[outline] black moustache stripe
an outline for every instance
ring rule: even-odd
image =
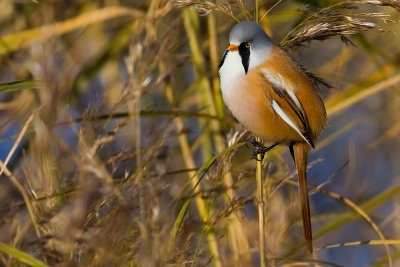
[[[239,45],[239,55],[241,56],[242,60],[242,64],[244,68],[246,74],[247,74],[249,65],[250,49],[246,47],[246,43],[248,42],[244,42]]]
[[[226,50],[224,53],[224,54],[220,63],[218,67],[218,69],[220,69],[224,63],[227,55],[229,51],[230,50]]]

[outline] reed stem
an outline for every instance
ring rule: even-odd
[[[197,185],[198,177],[192,179],[195,172],[188,172],[187,176],[191,183],[191,187],[193,188],[193,194],[196,195],[195,200],[196,205],[200,216],[204,224],[204,231],[206,234],[209,250],[212,257],[213,265],[217,267],[222,266],[219,254],[216,236],[210,227],[209,214],[209,209],[205,200],[201,197],[200,190],[200,186]],[[196,164],[191,152],[189,141],[186,134],[181,133],[184,129],[184,123],[181,117],[177,117],[173,120],[178,133],[180,133],[178,136],[178,140],[182,153],[182,157],[184,161],[185,167],[188,169],[196,169]],[[167,99],[174,110],[175,108],[175,99],[172,86],[168,83],[166,86],[166,93]],[[167,67],[162,61],[160,64],[160,70],[165,71]],[[164,259],[165,261],[169,253],[170,247],[164,255]]]
[[[215,16],[212,12],[207,18],[208,33],[210,42],[209,47],[211,70],[212,72],[211,85],[212,98],[209,99],[212,101],[210,112],[212,115],[216,115],[220,117],[226,116],[224,111],[225,107],[222,99],[222,95],[219,87],[218,68],[218,45],[217,24]],[[250,264],[251,260],[251,256],[250,249],[246,235],[244,231],[242,214],[240,210],[238,210],[231,213],[227,218],[227,227],[229,243],[232,253],[232,258],[235,266],[240,266],[244,264]],[[228,205],[235,197],[235,193],[233,189],[234,183],[231,171],[228,171],[223,174],[223,184],[227,189],[225,193],[225,200]],[[225,149],[225,143],[223,137],[219,134],[214,134],[213,138],[217,151],[221,151]],[[220,133],[224,127],[220,122],[211,122],[211,126],[214,133]]]
[[[255,20],[258,24],[259,22],[259,5],[258,0],[255,0]]]
[[[257,187],[258,205],[259,227],[259,247],[260,261],[260,265],[261,267],[265,267],[266,265],[265,254],[265,232],[264,211],[264,201],[263,190],[262,169],[262,154],[260,153],[261,154],[257,154],[257,164],[256,173]],[[261,138],[257,137],[256,140],[261,143],[262,142]]]
[[[208,78],[205,69],[206,60],[201,49],[199,21],[199,15],[194,9],[184,9],[183,13],[185,28],[188,36],[196,75],[202,90],[203,98],[207,104],[209,113],[214,116],[218,115],[223,116],[223,104],[221,95],[219,89],[219,83],[216,77],[218,72],[217,47],[217,43],[216,22],[214,16],[209,16],[208,22],[208,26],[210,42],[210,49],[211,69],[213,76],[212,83]],[[249,245],[242,224],[241,213],[238,211],[230,214],[227,219],[227,226],[229,242],[232,252],[232,259],[237,263],[246,264],[251,261],[251,257]],[[221,151],[225,149],[225,145],[223,137],[219,134],[221,131],[221,127],[219,123],[214,121],[208,121],[209,125],[208,131],[215,134],[204,133],[211,137],[217,151]],[[225,200],[228,204],[234,199],[233,182],[233,178],[230,172],[223,174],[223,184],[227,189],[225,193]]]

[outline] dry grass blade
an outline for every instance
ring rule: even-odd
[[[377,148],[385,142],[392,140],[394,140],[400,133],[400,122],[397,122],[389,128],[386,132],[382,134],[382,136],[378,138],[373,142],[368,145],[368,148],[371,149],[375,149]]]
[[[0,161],[1,170],[0,175],[4,172],[10,179],[19,192],[22,196],[24,200],[30,216],[37,236],[40,237],[40,232],[35,213],[30,199],[26,193],[24,188],[15,176],[8,170],[7,165],[12,156],[17,148],[34,118],[38,111],[32,113],[25,123],[16,140],[13,146],[8,154],[6,159],[4,163]]]
[[[309,189],[316,192],[320,192],[321,193],[329,196],[339,201],[347,206],[358,214],[366,221],[377,234],[381,239],[382,242],[386,242],[387,240],[378,226],[367,213],[363,211],[361,207],[360,207],[355,203],[349,199],[343,196],[336,193],[320,187],[317,187],[309,186]],[[390,252],[389,248],[386,243],[381,243],[385,245],[385,248],[389,265],[390,266],[392,266],[392,260],[391,262]],[[286,183],[296,186],[298,185],[297,182],[289,180],[285,180],[285,184]]]
[[[37,113],[37,110],[36,112],[30,115],[30,116],[25,123],[25,124],[19,134],[15,142],[7,156],[4,162],[5,163],[1,163],[0,176],[4,173],[3,172],[7,166],[7,165],[14,153],[16,149],[20,143],[25,134],[34,118],[34,117]]]
[[[121,16],[133,16],[138,17],[143,16],[143,13],[139,10],[114,6],[111,6],[96,10],[89,13],[83,14],[75,18],[37,28],[31,29],[13,34],[6,35],[0,38],[0,55],[3,55],[19,49],[25,48],[35,42],[41,42],[51,37],[61,35],[66,33],[89,25],[98,22]]]
[[[16,249],[0,242],[0,251],[7,254],[16,259],[19,261],[34,267],[48,267],[48,265],[41,261],[36,259],[28,254],[27,254],[22,251]]]
[[[357,213],[370,225],[372,229],[376,232],[383,242],[387,241],[383,233],[376,223],[374,222],[370,216],[366,213],[355,203],[349,199],[343,196],[331,191],[319,187],[317,188],[313,188],[313,189],[322,193],[330,196],[341,202],[347,206],[352,209]],[[386,243],[382,243],[385,247],[385,249],[389,265],[390,266],[392,266],[392,262],[390,254],[390,250],[387,244]]]
[[[22,81],[17,81],[8,83],[0,84],[0,93],[9,92],[21,90],[32,89],[40,87],[40,82],[36,81],[29,80],[26,80]]]
[[[392,88],[391,86],[395,85],[399,83],[400,83],[400,74],[398,74],[386,80],[384,80],[370,87],[365,89],[358,93],[334,105],[327,105],[327,113],[329,117],[333,116],[360,101],[368,97],[378,93],[386,89]]]
[[[137,113],[130,114],[129,112],[123,112],[107,114],[94,116],[88,116],[84,118],[82,117],[58,122],[57,125],[58,126],[76,123],[80,123],[84,121],[96,121],[100,120],[121,119],[126,118],[130,115],[134,115],[140,117],[160,117],[167,116],[174,117],[197,118],[203,118],[211,120],[215,120],[233,125],[234,125],[233,120],[212,115],[207,113],[203,113],[187,111],[171,110],[173,111],[167,110],[142,110]]]
[[[314,249],[317,251],[325,249],[342,247],[345,246],[349,246],[368,245],[396,245],[400,244],[400,240],[368,240],[364,241],[360,241],[348,242],[337,244],[326,246],[319,248]]]

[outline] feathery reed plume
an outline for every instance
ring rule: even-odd
[[[354,1],[350,2],[342,2],[322,9],[318,9],[309,5],[305,5],[298,9],[298,12],[305,14],[308,17],[302,22],[282,40],[281,45],[285,47],[291,47],[300,46],[307,42],[314,40],[324,40],[338,35],[345,44],[352,44],[352,41],[347,37],[350,35],[374,30],[375,31],[385,31],[374,22],[367,21],[367,19],[379,19],[385,23],[390,22],[397,22],[393,20],[389,14],[372,12],[370,13],[357,13],[352,11],[351,14],[347,11],[352,10],[358,9],[361,4],[371,4],[385,6],[389,6],[399,10],[400,4],[396,1]]]
[[[245,10],[245,8],[242,1],[240,0],[223,1],[224,3],[222,4],[214,3],[210,1],[204,0],[175,0],[176,6],[179,7],[189,7],[189,6],[194,8],[198,11],[200,15],[205,16],[209,14],[214,11],[218,11],[224,13],[233,18],[237,21],[237,19],[232,9],[232,7],[237,7],[242,10]]]
[[[391,7],[397,9],[397,11],[400,11],[400,2],[397,0],[355,0],[354,3],[365,4],[369,4],[379,6],[386,6]]]
[[[352,43],[350,39],[346,36],[358,33],[373,30],[382,30],[375,23],[369,22],[359,17],[344,14],[332,9],[317,10],[309,6],[304,6],[297,11],[309,14],[307,19],[296,28],[282,41],[281,45],[285,47],[291,47],[303,45],[305,42],[309,42],[313,40],[324,40],[334,36],[338,36],[347,43]],[[354,6],[347,5],[346,8],[354,8]]]

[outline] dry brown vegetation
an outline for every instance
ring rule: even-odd
[[[315,1],[290,0],[270,1],[211,0],[57,1],[1,0],[0,5],[0,131],[1,135],[0,226],[0,266],[13,266],[259,266],[259,238],[255,172],[256,164],[243,140],[250,134],[238,125],[224,107],[219,90],[218,63],[228,43],[228,33],[237,20],[258,18],[273,40],[287,49],[302,66],[315,76],[314,80],[327,106],[329,125],[310,157],[309,178],[315,252],[311,256],[304,247],[294,165],[285,148],[276,148],[264,160],[265,241],[267,266],[287,266],[315,264],[319,266],[386,266],[399,264],[399,236],[400,156],[399,35],[400,4],[397,0]],[[335,248],[323,248],[330,245],[368,240]]]

